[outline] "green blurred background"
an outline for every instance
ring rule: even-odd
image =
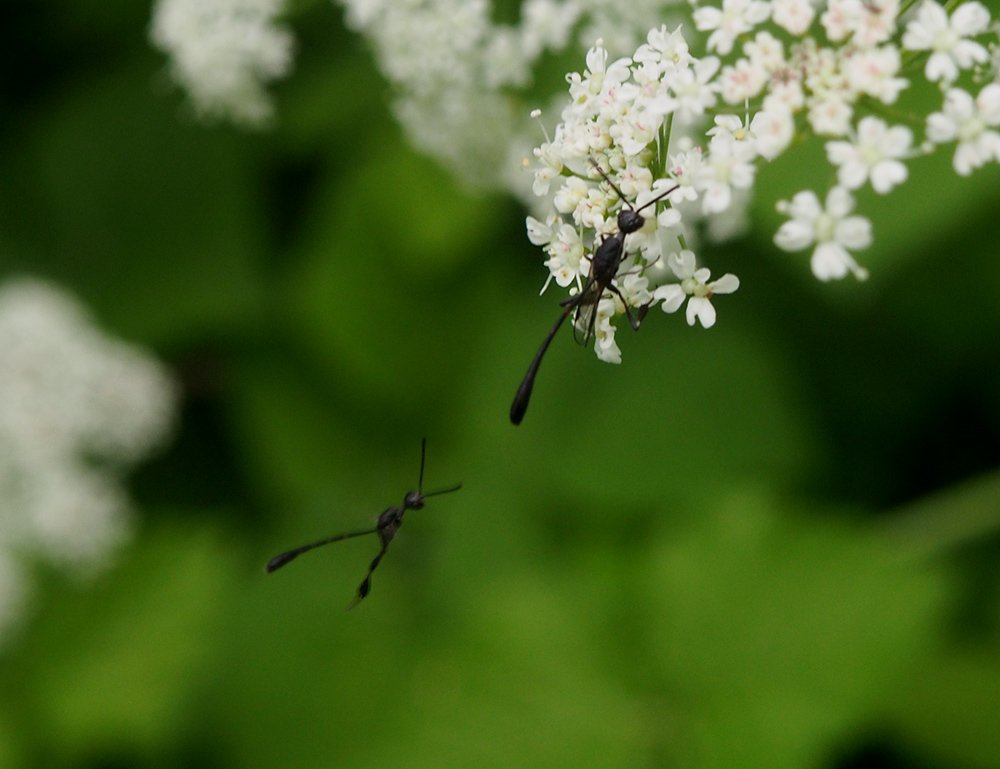
[[[1000,281],[997,168],[958,181],[946,157],[913,162],[910,181],[887,200],[860,197],[876,231],[876,245],[858,257],[872,272],[868,283],[818,284],[803,255],[785,255],[772,246],[775,199],[829,183],[819,147],[805,147],[761,174],[752,235],[707,256],[715,274],[738,272],[741,291],[719,301],[720,322],[709,333],[657,312],[637,334],[622,330],[623,365],[607,366],[562,335],[549,353],[523,426],[508,424],[509,398],[557,311],[554,295],[536,296],[545,271],[524,233],[524,211],[507,199],[472,195],[408,146],[388,112],[389,90],[331,3],[304,3],[292,21],[299,45],[295,73],[276,88],[278,124],[262,134],[196,124],[147,41],[148,4],[89,0],[72,3],[13,1],[2,5],[2,127],[0,133],[0,277],[25,273],[50,278],[84,298],[108,332],[149,347],[175,370],[185,393],[177,439],[129,480],[140,518],[136,537],[106,574],[86,586],[42,570],[31,619],[0,657],[0,767],[273,769],[277,767],[640,767],[985,769],[1000,766]],[[344,612],[377,543],[361,538],[318,552],[269,577],[261,567],[276,551],[338,530],[362,527],[416,484],[421,436],[428,436],[427,486],[465,485],[408,517],[363,605]]]

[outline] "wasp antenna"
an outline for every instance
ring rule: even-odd
[[[609,176],[601,167],[597,161],[592,156],[590,160],[595,169],[601,176],[612,188],[616,192],[623,203],[625,205],[634,211],[635,209],[633,205],[625,197],[621,190]]]
[[[646,203],[641,208],[635,209],[636,213],[640,213],[645,209],[663,199],[678,189],[680,185],[676,184],[667,190]]]
[[[422,495],[422,487],[424,474],[426,450],[426,437],[423,437],[421,444],[421,459],[418,483],[418,493]]]
[[[462,488],[462,484],[460,483],[450,487],[433,491],[422,495],[425,499],[433,496],[441,495],[453,492],[458,490]]]

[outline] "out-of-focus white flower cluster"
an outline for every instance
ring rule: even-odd
[[[150,33],[153,43],[169,55],[171,76],[186,90],[197,112],[207,118],[220,118],[251,126],[265,123],[272,117],[273,107],[265,85],[286,74],[291,64],[293,38],[287,30],[276,25],[275,19],[283,10],[284,0],[158,0],[154,10]]]
[[[811,269],[819,280],[868,275],[850,253],[871,245],[870,220],[854,213],[853,191],[867,186],[883,195],[907,180],[907,160],[942,146],[954,148],[953,167],[961,175],[1000,157],[1000,84],[995,71],[979,72],[992,62],[987,42],[995,43],[996,32],[986,7],[973,0],[949,12],[930,0],[903,16],[898,0],[832,0],[821,6],[809,0],[722,0],[722,6],[694,6],[691,27],[655,27],[631,56],[613,59],[600,41],[586,54],[587,71],[568,75],[569,97],[553,136],[535,150],[533,193],[544,202],[527,222],[529,240],[545,249],[549,279],[576,294],[586,282],[593,253],[602,240],[617,233],[617,214],[626,204],[641,212],[647,224],[625,240],[627,255],[613,285],[622,296],[604,295],[612,317],[595,329],[595,351],[602,360],[620,362],[613,320],[630,306],[645,310],[658,303],[669,314],[687,302],[687,323],[710,327],[716,320],[711,297],[736,290],[739,280],[729,274],[712,283],[708,269],[697,267],[693,247],[700,235],[731,234],[742,222],[759,165],[780,156],[795,140],[820,136],[837,180],[822,204],[815,191],[801,191],[778,208],[790,218],[775,234],[776,245],[788,251],[811,249]],[[900,108],[901,96],[920,75],[942,90],[943,107],[929,115]],[[645,203],[665,194],[662,201],[647,209]],[[704,46],[703,56],[693,53],[694,43]],[[598,165],[616,185],[602,177]]]
[[[345,8],[346,24],[369,40],[378,65],[395,92],[394,111],[412,142],[475,187],[517,184],[506,170],[508,159],[530,147],[520,95],[531,85],[533,69],[544,54],[563,51],[574,41],[584,48],[600,35],[622,50],[635,47],[649,28],[662,22],[665,10],[685,7],[684,0],[631,0],[626,7],[603,0],[524,0],[517,23],[497,23],[490,0],[336,0]],[[199,112],[248,124],[261,123],[273,114],[265,85],[286,73],[290,65],[292,44],[290,33],[274,24],[286,5],[284,0],[157,0],[151,28],[152,42],[170,55],[173,78],[187,91]]]
[[[468,183],[481,186],[495,185],[503,177],[513,146],[521,152],[530,144],[512,140],[523,133],[523,112],[516,94],[532,83],[532,69],[544,53],[563,50],[574,39],[573,28],[581,26],[580,39],[592,41],[599,31],[624,46],[633,47],[651,25],[658,23],[666,6],[678,6],[681,0],[633,0],[626,9],[598,0],[526,0],[521,6],[518,24],[502,24],[492,21],[492,4],[486,0],[338,0],[345,6],[348,25],[370,40],[380,69],[396,87],[395,111],[413,143],[447,165]]]
[[[174,384],[163,367],[138,348],[105,336],[94,326],[79,302],[49,284],[24,277],[0,285],[0,443],[0,641],[16,620],[29,588],[25,562],[36,558],[83,577],[105,566],[112,551],[129,533],[128,499],[120,484],[121,473],[164,441],[175,418],[177,397]]]

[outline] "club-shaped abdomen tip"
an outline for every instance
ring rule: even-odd
[[[266,572],[270,573],[285,565],[296,557],[299,554],[293,551],[288,551],[275,556],[268,561],[265,567]]]
[[[513,425],[519,425],[525,416],[531,393],[533,382],[527,381],[527,377],[519,388],[512,403],[509,416],[510,420]]]

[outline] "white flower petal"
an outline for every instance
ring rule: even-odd
[[[951,52],[951,56],[960,67],[964,69],[972,68],[974,65],[984,63],[989,60],[989,53],[985,47],[976,42],[967,40],[961,40],[955,44]]]
[[[696,268],[696,262],[694,253],[686,249],[678,253],[671,254],[668,258],[668,264],[676,277],[682,280],[694,276]]]
[[[534,245],[539,246],[543,246],[549,243],[552,238],[552,228],[546,224],[530,216],[526,217],[526,227],[529,241]]]
[[[707,329],[712,327],[715,323],[716,319],[716,313],[714,308],[710,301],[706,298],[700,297],[691,297],[688,302],[686,313],[686,319],[689,326],[694,326],[696,319],[700,322],[703,327]]]
[[[975,108],[988,126],[996,126],[1000,125],[1000,84],[996,83],[991,83],[981,90],[975,101]]]
[[[908,175],[906,166],[902,163],[898,161],[891,161],[887,160],[878,164],[872,169],[871,176],[872,187],[878,194],[887,194],[894,187],[905,181]]]
[[[822,243],[815,249],[811,258],[811,268],[815,276],[820,280],[825,281],[842,278],[847,275],[848,268],[847,263],[850,258],[849,254],[840,246],[835,243]]]
[[[826,211],[831,215],[839,219],[850,213],[853,209],[854,205],[854,201],[853,197],[847,189],[839,186],[835,186],[829,191],[826,202]]]
[[[872,243],[872,230],[871,223],[867,218],[860,216],[851,216],[842,220],[837,224],[835,237],[837,242],[849,249],[856,250],[866,248]]]
[[[962,176],[967,176],[971,174],[974,169],[982,165],[979,158],[979,154],[974,145],[967,143],[961,143],[957,146],[953,161],[953,166],[956,172]]]
[[[730,186],[727,184],[716,183],[711,185],[704,190],[703,197],[703,212],[706,214],[714,214],[723,212],[729,207],[732,197]]]
[[[729,294],[734,292],[739,288],[740,282],[737,276],[731,273],[727,273],[717,280],[708,285],[713,294]]]
[[[859,160],[853,160],[842,164],[838,171],[838,181],[842,186],[852,190],[860,188],[867,181],[869,173],[868,167],[864,163]]]
[[[848,161],[856,156],[855,146],[851,143],[846,141],[828,141],[825,145],[828,161],[833,164],[840,165]]]
[[[815,241],[815,229],[810,225],[796,218],[782,224],[775,235],[774,241],[779,248],[788,251],[799,251],[809,246]]]
[[[661,309],[667,313],[672,313],[678,310],[687,296],[679,284],[669,284],[661,286],[654,290],[653,295],[654,301],[658,300],[662,302]]]
[[[928,116],[926,132],[929,140],[936,143],[944,143],[952,141],[957,137],[957,125],[953,120],[943,113],[934,113]]]
[[[941,52],[935,52],[929,58],[925,67],[925,75],[929,81],[935,82],[940,81],[947,83],[954,81],[957,78],[959,70],[952,58],[948,54]]]
[[[819,200],[815,193],[809,189],[798,193],[793,197],[788,207],[788,215],[794,219],[814,220],[821,214],[823,210]]]
[[[990,13],[980,2],[967,2],[957,8],[951,16],[951,26],[953,30],[964,37],[980,34],[986,30],[990,22]]]

